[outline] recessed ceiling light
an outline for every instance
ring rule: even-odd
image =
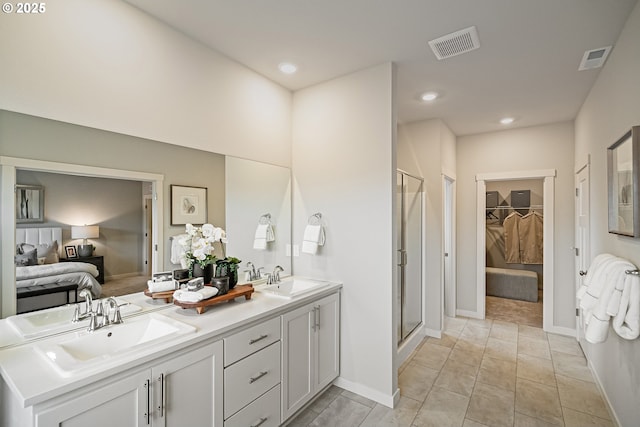
[[[421,95],[421,99],[424,101],[429,102],[433,101],[438,97],[438,93],[436,92],[430,91],[432,92],[427,92]]]
[[[284,63],[280,63],[278,67],[279,67],[280,71],[286,74],[292,74],[296,72],[297,71],[297,67],[295,64],[287,62],[282,62]]]
[[[506,118],[502,118],[500,121],[501,124],[506,125],[510,124],[514,122],[514,118],[510,117],[504,117]]]

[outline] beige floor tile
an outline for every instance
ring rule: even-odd
[[[423,402],[439,374],[439,371],[411,362],[405,369],[399,377],[398,381],[401,395],[418,401]]]
[[[322,412],[328,405],[332,403],[335,398],[339,396],[343,389],[332,385],[321,395],[315,401],[311,406],[311,409],[318,413]]]
[[[477,381],[499,387],[513,392],[516,388],[516,363],[502,359],[498,359],[489,357],[485,354],[477,377]]]
[[[419,411],[413,423],[415,427],[462,427],[469,402],[469,398],[460,395],[438,387],[434,387],[425,401],[422,407]]]
[[[513,426],[514,420],[515,393],[498,387],[478,382],[477,381],[467,411],[466,417],[474,421],[493,427],[509,427]]]
[[[495,338],[488,338],[487,344],[485,352],[485,356],[502,359],[514,362],[516,362],[517,356],[518,345],[516,342],[500,340]]]
[[[560,352],[552,352],[552,359],[556,373],[561,375],[586,381],[593,382],[593,377],[587,363],[586,359],[582,356],[577,356]]]
[[[296,416],[288,425],[288,427],[307,427],[319,414],[318,412],[314,411],[312,407],[308,407]]]
[[[457,373],[461,375],[473,376],[474,377],[477,375],[481,361],[482,357],[480,353],[479,357],[480,361],[476,364],[474,359],[473,364],[466,363],[469,361],[461,357],[459,358],[453,358],[450,356],[443,367],[443,370],[452,370]],[[472,355],[472,357],[476,358],[476,355]],[[454,352],[451,353],[453,356]],[[458,356],[456,353],[456,357]]]
[[[516,389],[516,399],[515,404],[516,412],[540,419],[552,424],[562,426],[563,424],[563,415],[557,388],[520,378],[518,378]]]
[[[526,336],[541,339],[547,339],[547,335],[541,328],[537,327],[533,327],[526,325],[519,324],[519,332],[520,336]]]
[[[610,418],[604,402],[595,384],[591,382],[580,380],[557,374],[556,376],[561,403],[563,407],[590,414],[600,418],[606,419]]]
[[[449,317],[444,317],[444,331],[449,332],[447,333],[453,334],[457,333],[459,335],[464,328],[466,324],[468,319],[460,317],[453,318]]]
[[[417,351],[412,360],[412,362],[432,369],[440,370],[448,358],[451,349],[449,348],[427,342]]]
[[[579,344],[575,338],[568,337],[554,334],[548,334],[548,338],[549,346],[551,351],[560,352],[582,357],[584,356]]]
[[[492,326],[492,330],[494,328],[500,328],[512,330],[516,332],[518,331],[518,324],[513,322],[494,319]]]
[[[563,409],[565,425],[567,427],[613,427],[613,423],[609,420],[602,419],[588,414],[573,410],[565,407]]]
[[[311,427],[322,427],[338,425],[345,426],[359,426],[370,412],[371,408],[340,395],[335,398],[331,404],[318,415],[309,425]]]
[[[377,404],[371,411],[359,427],[410,427],[423,403],[406,397],[401,397],[397,406],[393,409]]]
[[[526,415],[520,413],[516,411],[515,416],[515,422],[514,427],[556,427],[559,425],[555,424],[549,423],[543,420]]]
[[[536,338],[521,334],[518,339],[518,343],[517,347],[518,353],[526,354],[532,356],[546,359],[551,360],[551,354],[549,349],[549,345],[547,340]]]
[[[471,325],[473,326],[477,326],[482,328],[491,329],[493,323],[493,319],[468,319],[467,324],[467,326]]]
[[[474,387],[476,379],[475,375],[464,375],[455,369],[444,367],[434,383],[434,388],[439,387],[462,395],[468,397],[470,397]],[[471,365],[465,365],[471,367]]]
[[[491,327],[484,327],[477,324],[472,324],[470,320],[460,334],[459,338],[468,338],[466,339],[479,342],[484,341],[489,337]]]
[[[478,369],[480,365],[483,357],[484,350],[483,346],[481,350],[466,350],[456,345],[451,351],[449,356],[448,361],[453,361],[474,366]]]
[[[343,390],[341,394],[343,396],[362,404],[370,408],[372,408],[376,406],[376,402],[367,398],[347,390]]]
[[[465,418],[463,425],[463,427],[490,427],[483,424],[479,423],[475,421]]]
[[[486,340],[484,341],[472,340],[464,337],[459,337],[453,349],[457,349],[463,352],[478,352],[483,353],[485,349],[486,344]]]
[[[427,342],[431,344],[433,344],[443,346],[449,348],[453,348],[455,345],[457,341],[457,335],[455,336],[448,334],[445,332],[444,334],[443,332],[441,338],[439,338],[429,337]]]
[[[508,327],[503,325],[507,322],[497,323],[499,321],[494,321],[494,324],[491,329],[490,337],[504,341],[517,342],[518,338],[518,329],[516,324],[510,324],[515,327]]]
[[[517,365],[517,377],[541,383],[556,387],[556,379],[553,364],[551,360],[536,357],[525,354],[518,354]]]

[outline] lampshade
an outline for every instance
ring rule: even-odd
[[[71,235],[72,239],[78,239],[99,238],[99,226],[93,225],[95,226],[89,226],[86,225],[82,226],[71,226]]]

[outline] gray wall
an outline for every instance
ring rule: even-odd
[[[640,4],[638,4],[630,16],[610,56],[575,121],[576,145],[575,155],[576,163],[583,163],[587,156],[591,157],[590,176],[590,218],[591,258],[601,253],[611,253],[628,259],[640,267],[640,240],[608,234],[607,201],[606,149],[634,125],[640,125],[640,84],[638,78],[640,74]],[[637,425],[640,413],[640,340],[626,341],[610,330],[606,342],[599,344],[587,344],[586,349],[587,355],[622,426]]]
[[[41,185],[44,189],[44,206],[45,222],[17,226],[18,228],[31,227],[63,227],[62,245],[78,245],[83,241],[71,239],[71,225],[99,225],[100,237],[89,241],[96,247],[94,254],[104,256],[105,272],[107,277],[141,273],[142,269],[143,221],[142,182],[70,175],[19,170],[15,180],[19,184]]]
[[[165,241],[165,253],[164,268],[171,269],[169,237],[183,232],[184,226],[170,226],[170,184],[208,187],[208,220],[217,226],[225,226],[225,185],[225,164],[223,155],[80,126],[0,110],[0,155],[40,160],[155,173],[164,175],[164,213],[165,223],[161,233]]]

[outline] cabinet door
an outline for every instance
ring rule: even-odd
[[[150,371],[147,369],[123,379],[104,386],[97,390],[84,394],[79,397],[54,406],[46,410],[36,412],[35,419],[35,426],[42,427],[62,426],[67,427],[111,427],[115,426],[122,427],[130,427],[147,426],[149,422],[149,385]]]
[[[321,300],[314,304],[315,312],[316,354],[315,361],[315,379],[314,386],[316,391],[319,391],[329,384],[339,376],[339,321],[340,311],[338,294],[334,294]]]
[[[312,396],[314,392],[312,373],[314,346],[315,348],[313,326],[314,316],[313,305],[309,305],[282,315],[282,332],[282,419],[285,420],[303,406]]]
[[[205,346],[152,367],[152,414],[153,426],[171,427],[178,426],[223,426],[223,420],[223,348],[222,341]]]

